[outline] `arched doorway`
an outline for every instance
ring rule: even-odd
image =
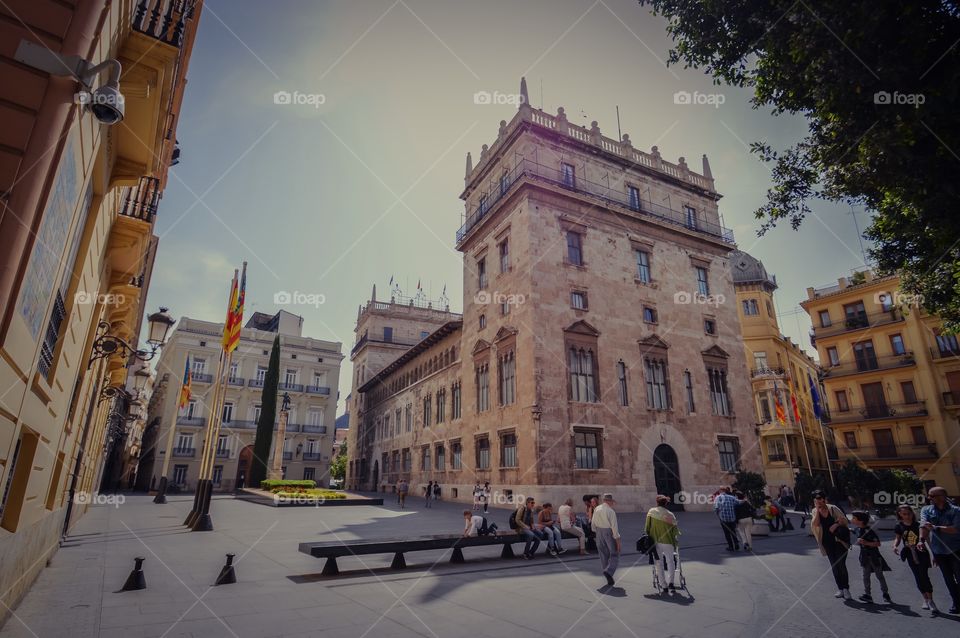
[[[379,472],[378,461],[375,460],[373,468],[372,479],[372,491],[379,491]]]
[[[240,452],[238,456],[238,462],[235,480],[235,489],[240,489],[247,486],[246,481],[249,474],[251,463],[253,456],[253,445],[246,445]]]
[[[682,485],[680,479],[679,464],[677,455],[673,448],[666,444],[661,444],[654,450],[653,457],[654,476],[657,493],[668,496],[672,499],[667,508],[676,511],[684,511],[683,503],[677,503],[677,494],[682,491]]]

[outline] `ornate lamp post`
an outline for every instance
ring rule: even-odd
[[[149,351],[135,348],[124,340],[108,333],[111,328],[109,323],[102,320],[98,326],[99,335],[92,345],[93,351],[88,366],[88,370],[96,360],[107,357],[119,352],[129,357],[133,357],[141,361],[148,361],[154,358],[161,347],[165,344],[168,333],[175,320],[167,313],[168,308],[160,307],[159,311],[148,316],[148,322],[149,326],[147,344],[151,347]]]
[[[282,479],[282,470],[283,450],[287,423],[290,406],[290,396],[286,391],[283,395],[276,440],[275,440],[273,461],[271,470],[268,477],[275,480]]]

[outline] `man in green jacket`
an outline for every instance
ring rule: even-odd
[[[650,509],[646,515],[645,531],[655,544],[656,551],[659,556],[656,562],[658,581],[668,587],[671,594],[676,593],[675,582],[676,562],[675,553],[680,533],[674,513],[665,508],[669,501],[669,497],[662,495],[656,495],[657,506]],[[664,558],[667,563],[667,578],[664,574]]]

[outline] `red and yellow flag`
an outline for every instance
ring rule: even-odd
[[[189,354],[185,364],[185,369],[180,394],[178,400],[178,408],[181,409],[185,408],[188,404],[191,397],[192,375],[190,369]]]
[[[775,408],[776,420],[782,425],[786,425],[786,416],[779,390],[775,381],[774,382]]]
[[[222,341],[222,349],[227,352],[229,345],[231,330],[238,294],[238,288],[237,271],[235,270],[227,306],[227,313],[224,325]]]
[[[792,408],[794,419],[796,424],[801,424],[802,422],[796,398],[796,392],[791,390],[791,400]]]
[[[246,262],[244,262],[240,282],[239,289],[236,295],[231,319],[232,321],[225,350],[228,354],[237,348],[239,344],[244,311],[246,280]]]

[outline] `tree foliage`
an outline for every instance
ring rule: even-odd
[[[870,254],[880,273],[900,273],[902,290],[916,296],[927,310],[940,315],[954,331],[960,326],[960,224],[956,223],[960,160],[960,118],[956,117],[960,84],[960,11],[956,2],[939,0],[800,0],[639,0],[639,4],[666,18],[673,43],[668,62],[703,69],[715,82],[752,89],[754,108],[769,107],[774,114],[801,114],[808,123],[808,135],[789,148],[778,150],[763,142],[752,143],[752,151],[771,165],[772,184],[764,204],[754,213],[761,222],[759,235],[787,220],[795,230],[810,212],[809,202],[817,198],[867,206],[874,216],[865,236],[874,242]]]
[[[330,474],[331,478],[341,481],[345,479],[347,464],[348,451],[347,446],[347,441],[343,441],[340,446],[337,454],[330,465]]]
[[[866,469],[854,460],[850,459],[839,470],[836,474],[838,486],[842,489],[847,496],[852,498],[854,504],[860,507],[866,507],[873,503],[874,495],[880,490],[880,483],[877,473]]]
[[[250,473],[250,486],[257,487],[267,476],[267,465],[270,461],[271,444],[274,436],[274,425],[276,421],[279,378],[280,356],[280,342],[278,334],[275,338],[272,348],[268,368],[265,374],[261,400],[261,412],[257,427]]]
[[[732,487],[736,490],[743,492],[754,507],[758,507],[762,505],[764,501],[766,482],[762,474],[745,471],[738,471]]]

